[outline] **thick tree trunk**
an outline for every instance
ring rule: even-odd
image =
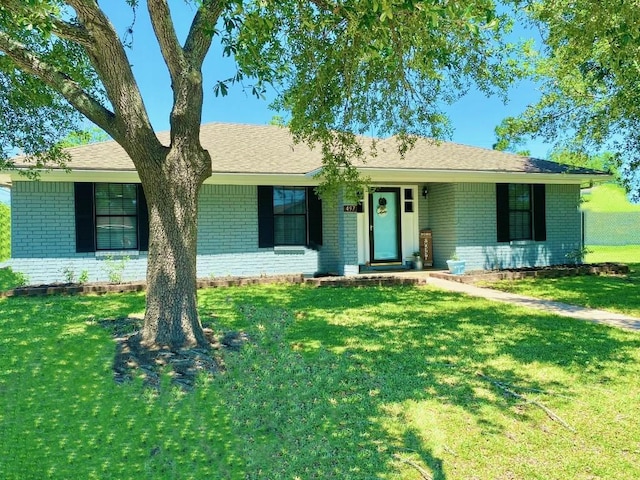
[[[196,262],[197,248],[197,220],[199,188],[210,171],[210,163],[208,153],[199,148],[192,152],[187,149],[171,149],[160,168],[140,173],[149,211],[149,233],[150,237],[147,276],[147,302],[141,343],[148,348],[168,347],[173,350],[191,347],[208,345],[197,312]],[[197,166],[209,165],[204,169]]]

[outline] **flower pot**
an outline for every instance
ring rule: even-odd
[[[423,270],[423,262],[421,258],[422,257],[415,257],[414,260],[414,266],[415,270]]]
[[[465,270],[465,261],[463,260],[447,260],[446,262],[449,269],[449,272],[456,275],[460,275],[464,274]]]

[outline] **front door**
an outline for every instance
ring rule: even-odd
[[[401,262],[401,243],[400,202],[400,188],[379,188],[369,195],[369,219],[370,241],[370,260],[372,264],[379,263],[388,263]]]

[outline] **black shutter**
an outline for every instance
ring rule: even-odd
[[[263,248],[274,247],[274,219],[273,196],[273,186],[257,186],[258,208],[258,233],[259,247]]]
[[[138,249],[141,251],[148,251],[149,245],[149,220],[148,209],[145,195],[141,184],[137,184],[138,199],[137,209],[138,221]]]
[[[308,210],[308,241],[310,247],[315,248],[322,245],[322,205],[321,200],[316,193],[314,187],[307,187],[306,191]]]
[[[74,183],[75,197],[75,218],[76,240],[76,252],[80,253],[95,252],[95,228],[94,205],[94,187],[93,183]]]
[[[546,241],[546,211],[545,184],[533,184],[533,223],[534,241]]]
[[[496,210],[497,232],[497,242],[506,242],[510,241],[509,209],[509,189],[508,184],[502,183],[498,183],[496,186]]]

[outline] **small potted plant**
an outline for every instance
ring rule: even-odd
[[[414,265],[415,270],[422,270],[423,268],[423,262],[420,251],[416,251],[413,253]]]
[[[465,266],[466,262],[459,259],[457,254],[454,250],[454,254],[446,262],[450,273],[457,275],[462,275],[465,271]]]

